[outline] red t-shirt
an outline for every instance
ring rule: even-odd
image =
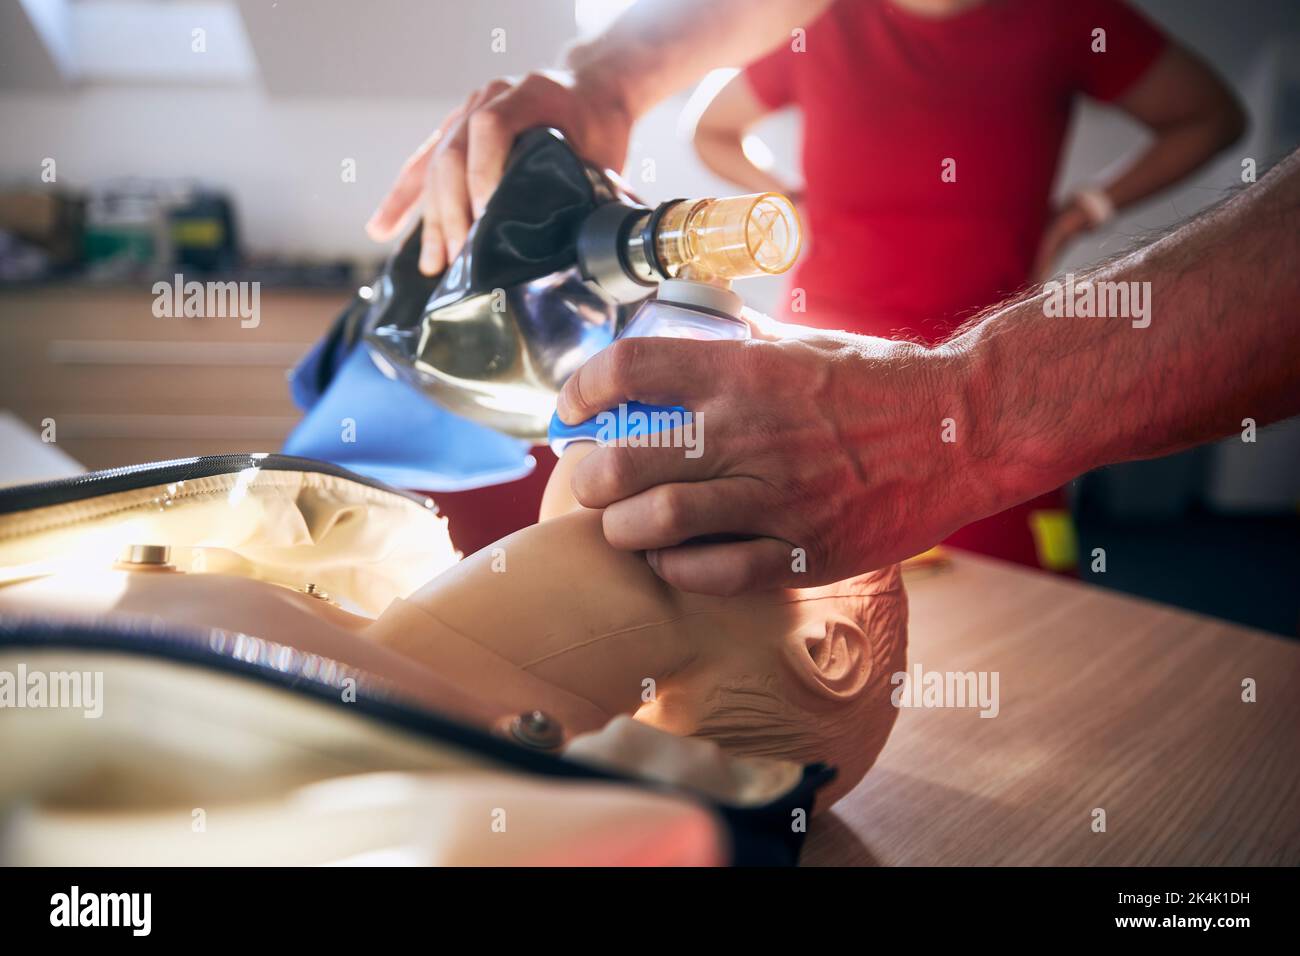
[[[1080,92],[1107,101],[1123,95],[1157,58],[1166,42],[1160,30],[1121,0],[992,0],[947,18],[925,18],[885,0],[839,0],[807,30],[805,49],[797,53],[788,43],[745,70],[755,95],[771,109],[794,104],[803,110],[806,245],[791,286],[805,290],[807,314],[788,316],[810,325],[935,342],[979,310],[1018,290],[1027,280],[1050,210],[1050,194],[1074,97]],[[1096,29],[1105,30],[1105,52],[1093,52]],[[945,160],[952,160],[953,182],[944,181]]]

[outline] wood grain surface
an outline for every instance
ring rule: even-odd
[[[911,608],[909,667],[919,662],[926,671],[998,671],[1000,707],[997,717],[980,718],[976,709],[903,709],[881,759],[857,788],[813,823],[801,862],[808,865],[1300,865],[1300,644],[1265,633],[978,557],[958,555],[949,568],[908,579]],[[1257,702],[1242,702],[1244,678],[1256,680]],[[1097,807],[1106,811],[1106,832],[1092,830]]]

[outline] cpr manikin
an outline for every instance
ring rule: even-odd
[[[840,775],[818,799],[825,807],[860,779],[880,751],[897,715],[890,702],[890,675],[905,669],[906,602],[896,567],[825,587],[730,598],[686,594],[668,586],[652,572],[641,555],[616,551],[604,541],[598,512],[576,507],[561,471],[546,493],[550,517],[454,564],[403,600],[394,600],[376,619],[347,611],[289,588],[232,574],[86,568],[13,580],[0,589],[0,613],[141,615],[187,627],[201,625],[250,634],[366,669],[388,680],[407,696],[473,724],[500,731],[503,717],[542,710],[561,727],[561,746],[623,715],[676,735],[694,735],[715,742],[728,754],[778,757],[802,763],[820,761],[837,766]]]

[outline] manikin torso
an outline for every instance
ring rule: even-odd
[[[107,570],[95,578],[79,573],[76,588],[55,576],[0,587],[0,610],[66,613],[140,613],[190,626],[197,624],[253,634],[371,671],[418,701],[482,726],[499,727],[504,716],[542,709],[561,724],[567,738],[603,727],[613,716],[626,715],[672,733],[710,738],[728,753],[834,764],[841,772],[818,805],[827,805],[861,779],[882,747],[897,714],[890,702],[890,676],[905,669],[906,601],[897,567],[821,588],[777,591],[731,598],[687,594],[662,583],[639,554],[615,551],[604,541],[598,512],[578,508],[567,494],[568,455],[548,490],[544,520],[468,557],[372,620],[276,585],[223,575]]]

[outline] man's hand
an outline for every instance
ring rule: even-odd
[[[655,103],[697,81],[711,68],[749,62],[789,37],[791,29],[813,23],[830,0],[655,0],[634,4],[597,38],[571,47],[566,56],[567,71],[532,73],[519,80],[502,77],[470,95],[408,159],[390,191],[369,221],[366,229],[375,241],[387,242],[400,234],[416,211],[423,217],[420,270],[436,276],[460,250],[473,221],[478,218],[501,177],[510,148],[518,134],[532,127],[551,126],[564,132],[579,155],[602,168],[620,170],[625,162],[631,124]]]
[[[423,217],[419,269],[428,276],[441,272],[462,247],[472,222],[478,218],[501,177],[509,151],[518,133],[535,126],[552,126],[564,132],[580,155],[603,168],[620,169],[625,161],[632,116],[616,94],[617,85],[567,72],[532,73],[520,80],[498,79],[470,95],[404,164],[398,178],[365,227],[375,241],[388,241],[403,231],[415,210]]]
[[[631,399],[654,404],[682,404],[702,416],[702,456],[688,459],[681,448],[609,446],[596,449],[575,470],[572,490],[583,506],[605,509],[602,523],[609,543],[622,550],[643,550],[659,577],[684,590],[724,594],[777,586],[814,586],[895,562],[927,548],[977,513],[993,511],[991,490],[976,479],[965,358],[960,351],[784,326],[782,338],[769,333],[745,342],[630,338],[603,350],[568,380],[559,398],[559,416],[571,425]]]

